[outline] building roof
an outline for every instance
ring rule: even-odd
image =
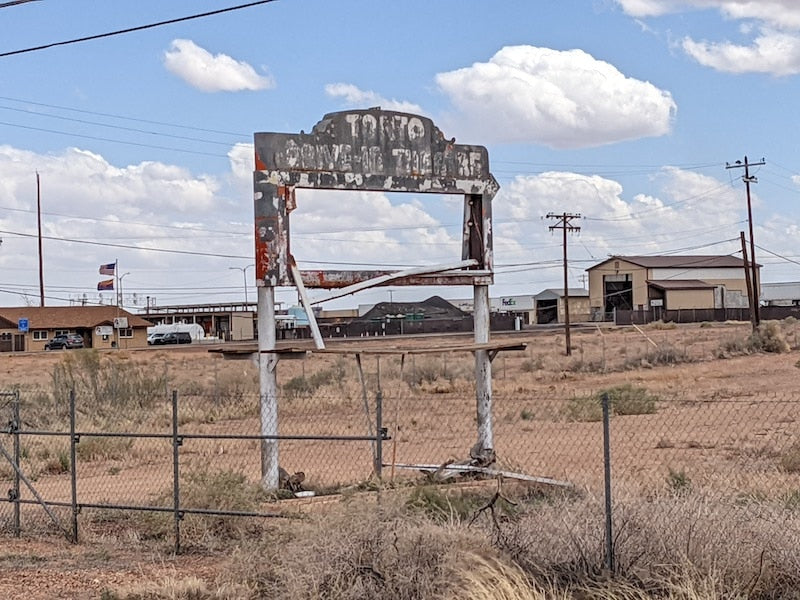
[[[564,297],[564,288],[548,288],[539,293],[534,296],[535,301],[536,300],[558,299]],[[589,297],[589,290],[581,288],[568,288],[568,297]]]
[[[439,319],[452,318],[462,318],[467,314],[446,300],[438,296],[433,296],[421,302],[382,302],[378,303],[361,317],[362,320],[382,319],[391,316],[415,314],[424,315],[424,318],[435,318]]]
[[[672,255],[668,256],[613,256],[590,268],[594,269],[611,261],[618,260],[625,261],[646,268],[743,268],[745,262],[741,258],[729,255]],[[761,265],[756,264],[759,268]]]
[[[647,283],[652,286],[665,290],[678,290],[701,289],[712,289],[716,287],[715,285],[696,279],[688,279],[686,280],[648,280]]]
[[[44,307],[0,307],[0,317],[9,321],[16,325],[21,318],[28,318],[30,329],[64,329],[93,328],[99,325],[105,325],[112,324],[115,317],[127,317],[129,327],[145,327],[152,326],[151,322],[115,306],[48,306]]]

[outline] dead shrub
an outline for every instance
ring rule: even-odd
[[[759,352],[776,353],[790,352],[790,346],[784,335],[778,322],[774,321],[767,321],[760,324],[757,329],[744,339],[733,339],[723,342],[716,354],[718,358],[724,358],[731,355],[745,355]]]
[[[51,375],[51,396],[56,403],[67,405],[70,391],[74,391],[80,410],[94,421],[101,421],[107,418],[117,419],[122,415],[135,415],[140,419],[143,415],[142,409],[150,408],[166,396],[166,372],[156,372],[144,365],[139,365],[126,359],[126,355],[102,354],[95,348],[68,352],[61,361],[54,366]]]
[[[283,390],[286,395],[291,398],[310,396],[320,388],[333,385],[342,386],[345,375],[344,363],[337,361],[332,368],[319,370],[307,376],[301,375],[293,377],[283,385]]]
[[[658,397],[649,393],[645,388],[636,387],[631,384],[626,384],[610,388],[588,396],[575,396],[569,399],[565,408],[565,415],[569,421],[586,422],[593,422],[602,420],[602,396],[607,393],[609,397],[609,408],[610,414],[620,416],[631,415],[652,414],[656,412],[656,405]]]
[[[542,356],[538,356],[535,358],[529,358],[522,361],[520,368],[523,372],[529,373],[538,371],[542,370],[544,366],[544,362]]]
[[[435,524],[423,517],[407,510],[402,503],[386,498],[377,506],[370,504],[365,511],[365,500],[358,500],[322,514],[314,514],[292,526],[291,533],[280,539],[265,539],[236,556],[230,575],[230,581],[252,582],[256,590],[254,597],[294,600],[321,598],[333,600],[371,600],[375,598],[410,600],[441,598],[452,585],[452,567],[457,562],[453,555],[463,549],[478,551],[484,547],[489,552],[489,545],[481,534],[466,528]]]
[[[76,453],[78,458],[84,461],[113,460],[121,460],[129,457],[134,440],[132,438],[110,437],[102,437],[98,436],[84,435],[76,446]]]
[[[665,344],[646,352],[641,356],[627,358],[624,363],[624,367],[628,369],[645,368],[650,368],[655,366],[674,365],[691,362],[692,360],[687,351],[668,344]]]
[[[800,473],[800,442],[796,442],[787,449],[780,457],[780,466],[783,471],[789,473]]]

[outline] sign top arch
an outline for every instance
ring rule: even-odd
[[[454,138],[448,140],[429,117],[375,108],[328,113],[307,133],[292,134],[280,133],[255,133],[256,170],[285,174],[277,178],[289,185],[308,187],[346,187],[351,189],[451,193],[478,193],[493,196],[499,187],[489,170],[488,152],[484,146],[457,144]],[[302,173],[326,173],[331,177],[297,177]]]
[[[462,194],[465,198],[462,261],[472,261],[469,273],[461,272],[438,276],[437,284],[463,285],[478,275],[483,283],[491,280],[492,259],[491,232],[491,200],[500,187],[489,170],[488,151],[484,146],[457,144],[454,138],[447,139],[429,117],[401,112],[384,110],[377,108],[328,113],[307,133],[254,133],[255,165],[254,179],[255,207],[256,276],[259,286],[292,285],[294,280],[289,274],[289,214],[295,207],[294,188],[396,192]],[[336,279],[351,281],[346,275]]]

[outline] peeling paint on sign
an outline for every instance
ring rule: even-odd
[[[451,194],[465,194],[465,218],[462,259],[476,259],[478,266],[473,277],[467,269],[457,273],[435,275],[436,284],[455,285],[492,283],[491,200],[500,188],[489,170],[488,152],[484,146],[457,144],[454,139],[447,139],[428,117],[374,108],[326,114],[310,133],[255,133],[255,216],[256,276],[259,286],[293,285],[289,269],[289,214],[294,208],[294,189],[301,188]],[[335,287],[334,280],[323,278],[317,282],[323,287]],[[401,283],[407,286],[422,280],[411,278]]]

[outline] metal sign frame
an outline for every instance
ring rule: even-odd
[[[493,281],[492,200],[500,186],[489,171],[488,151],[482,146],[456,144],[454,138],[448,140],[427,116],[371,108],[326,114],[309,133],[255,133],[254,207],[256,280],[258,292],[258,321],[262,435],[277,435],[277,366],[274,287],[296,286],[312,322],[310,304],[380,285],[472,285],[474,289],[474,340],[477,345],[489,343],[489,286]],[[445,265],[436,265],[392,273],[385,271],[299,271],[290,250],[290,213],[296,208],[295,189],[312,189],[464,195],[461,260]],[[493,454],[491,407],[491,359],[486,349],[475,349],[478,426],[478,442],[472,450],[484,455]],[[278,487],[278,440],[262,441],[262,485],[267,488]],[[305,287],[339,290],[313,303],[305,296]],[[311,326],[318,348],[325,347],[314,322]]]

